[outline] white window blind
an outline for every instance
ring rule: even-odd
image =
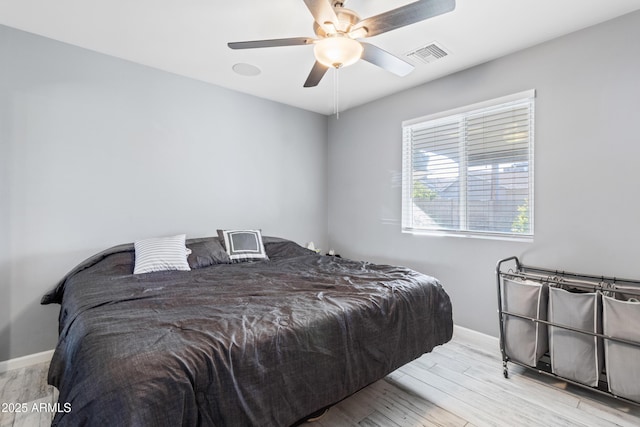
[[[409,121],[403,122],[403,143],[402,228],[404,232],[438,232],[522,238],[531,238],[533,234],[533,157],[535,92],[531,90],[505,97]]]

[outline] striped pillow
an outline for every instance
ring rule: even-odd
[[[174,270],[189,271],[190,267],[187,261],[187,257],[190,252],[185,245],[186,234],[176,235],[176,236],[160,238],[151,238],[134,242],[135,252],[135,261],[134,274],[138,274],[159,271]]]

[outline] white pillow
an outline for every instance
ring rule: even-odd
[[[159,271],[174,270],[189,271],[190,268],[186,258],[191,251],[186,248],[185,243],[186,234],[176,235],[177,236],[158,238],[153,238],[136,241],[134,244],[135,250],[135,261],[134,274],[138,274]]]

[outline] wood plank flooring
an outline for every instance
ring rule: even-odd
[[[522,426],[585,426],[592,427],[609,426],[640,427],[640,406],[633,405],[541,375],[512,364],[509,365],[510,379],[503,378],[501,361],[498,352],[488,351],[457,337],[452,341],[410,363],[331,408],[325,415],[315,422],[302,424],[306,427],[397,427],[440,426],[462,427],[499,426],[517,427]],[[46,383],[47,363],[0,374],[0,403],[27,403],[27,413],[0,412],[0,427],[26,426],[33,427],[50,425],[52,413],[32,411],[33,404],[55,404],[58,392]]]
[[[503,378],[501,358],[498,351],[489,352],[455,337],[452,342],[440,347],[403,367],[331,408],[323,417],[312,423],[306,423],[303,427],[340,427],[363,426],[388,427],[407,426],[479,426],[598,427],[613,426],[640,427],[640,407],[533,372],[509,363],[509,379]]]
[[[48,410],[48,406],[56,403],[58,394],[55,388],[47,384],[47,375],[49,363],[41,363],[30,367],[12,370],[0,375],[0,427],[29,427],[50,426],[53,414]]]

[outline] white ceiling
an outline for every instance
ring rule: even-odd
[[[316,88],[302,88],[314,61],[312,45],[245,50],[230,50],[226,42],[304,36],[313,36],[313,19],[302,0],[225,0],[0,0],[0,23],[12,27],[163,70],[320,113],[332,114],[334,102],[333,72],[328,73]],[[339,99],[341,111],[571,32],[640,9],[640,0],[458,0],[453,12],[367,39],[367,41],[399,56],[435,40],[451,54],[435,63],[418,65],[407,77],[399,77],[363,61],[339,71]],[[406,0],[348,0],[344,4],[364,18],[410,3]],[[240,76],[232,71],[235,63],[249,63],[260,68],[263,72],[257,77]]]

